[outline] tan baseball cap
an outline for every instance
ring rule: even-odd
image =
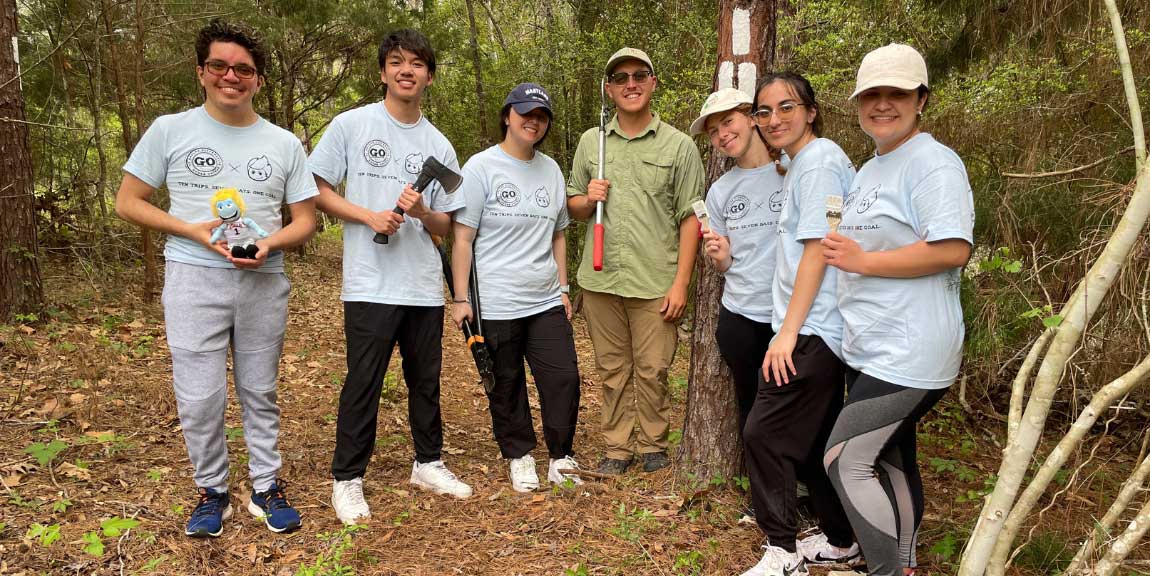
[[[609,75],[615,66],[624,61],[630,59],[638,60],[646,64],[653,74],[654,68],[651,59],[644,51],[634,48],[628,47],[624,47],[613,54],[609,59],[605,67],[605,75]]]
[[[920,53],[912,47],[907,45],[893,43],[869,52],[864,58],[858,70],[855,89],[849,98],[853,100],[862,92],[871,88],[884,86],[910,90],[916,89],[920,86],[928,86],[928,75],[925,61]]]
[[[745,105],[749,106],[753,104],[751,97],[741,90],[734,88],[724,88],[710,94],[702,106],[699,117],[692,122],[689,129],[692,136],[703,133],[706,121],[710,115],[735,109]]]

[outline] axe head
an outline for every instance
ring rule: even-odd
[[[462,176],[444,165],[433,156],[429,156],[424,161],[416,182],[413,187],[417,191],[422,192],[433,180],[438,182],[443,188],[446,193],[451,194],[462,184]]]

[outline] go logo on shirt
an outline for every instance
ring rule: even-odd
[[[495,191],[495,196],[500,205],[509,208],[518,205],[521,199],[521,192],[516,186],[510,183],[499,184]]]
[[[728,201],[725,211],[725,218],[729,221],[736,221],[746,216],[750,208],[750,201],[748,197],[740,194],[733,197]]]
[[[222,171],[223,165],[222,158],[219,153],[212,149],[204,147],[194,149],[187,154],[185,161],[187,169],[194,174],[201,177],[209,177],[217,175]]]
[[[365,161],[372,166],[377,167],[382,167],[388,164],[391,158],[391,151],[389,146],[386,142],[376,139],[366,143],[363,150]]]

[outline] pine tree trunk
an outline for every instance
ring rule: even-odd
[[[697,259],[698,279],[696,285],[689,382],[683,440],[680,455],[684,463],[683,470],[704,478],[730,478],[740,473],[744,461],[735,390],[729,369],[720,357],[715,337],[723,282],[722,276],[704,255]],[[777,6],[775,0],[721,0],[719,12],[719,55],[713,88],[736,87],[752,95],[760,72],[772,68],[775,55]],[[712,154],[707,165],[707,187],[730,167],[718,154]]]
[[[0,13],[0,174],[6,175],[0,183],[0,321],[5,321],[17,314],[37,313],[43,306],[43,291],[37,251],[37,234],[33,192],[33,174],[22,90],[22,80],[18,79],[19,71],[17,35],[17,10],[15,0],[3,0],[3,9]]]

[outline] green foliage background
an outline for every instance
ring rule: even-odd
[[[19,4],[25,94],[32,128],[42,245],[52,257],[67,258],[113,275],[137,266],[138,232],[114,218],[110,209],[125,154],[121,100],[134,138],[136,110],[144,120],[199,104],[201,96],[193,76],[195,31],[214,15],[247,21],[263,31],[271,51],[267,87],[255,102],[259,111],[312,146],[333,114],[379,98],[376,46],[384,31],[409,24],[427,32],[439,50],[439,72],[426,100],[426,114],[453,142],[462,160],[490,145],[497,134],[497,112],[507,91],[518,82],[535,81],[550,89],[558,115],[543,150],[567,167],[580,133],[596,124],[599,99],[597,83],[605,57],[622,45],[641,47],[652,55],[660,83],[654,106],[664,119],[684,129],[710,90],[715,65],[717,4],[711,1],[471,0],[480,52],[485,115],[479,116],[467,0],[389,1],[272,0],[183,3],[94,0],[22,0]],[[779,3],[779,65],[805,73],[816,87],[831,136],[861,165],[872,152],[847,100],[856,67],[867,51],[893,41],[911,43],[927,55],[933,92],[924,127],[960,153],[969,170],[976,198],[978,247],[964,291],[969,332],[965,374],[993,399],[1004,398],[1002,375],[1065,299],[1101,247],[1129,195],[1133,175],[1132,140],[1111,32],[1100,4],[1063,0],[1003,2],[980,0],[793,0]],[[1144,239],[1097,323],[1107,338],[1087,338],[1069,376],[1086,390],[1114,377],[1146,352],[1147,345],[1132,311],[1145,299],[1140,271],[1148,269],[1149,250]],[[1150,12],[1144,2],[1120,2],[1141,99],[1150,106]],[[1009,179],[1002,173],[1067,169],[1108,157],[1096,168],[1059,178]],[[570,262],[578,262],[582,228],[571,232]],[[1001,246],[1014,265],[990,264]]]

